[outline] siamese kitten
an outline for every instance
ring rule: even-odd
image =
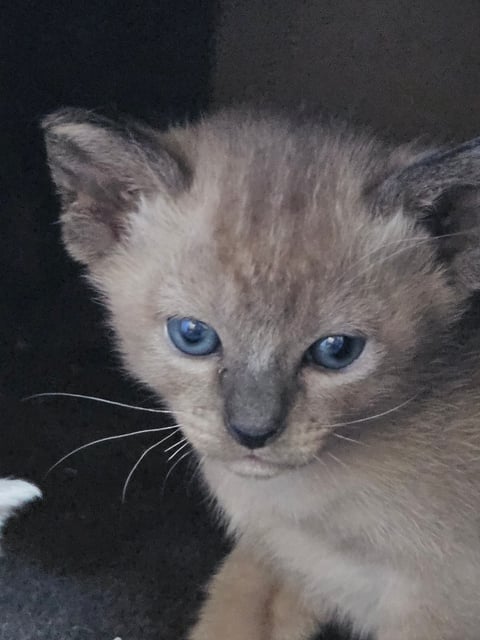
[[[50,169],[62,201],[63,238],[71,255],[87,267],[90,280],[105,298],[126,365],[135,376],[157,391],[179,417],[184,433],[198,454],[206,481],[237,544],[210,584],[208,597],[190,640],[301,640],[331,618],[349,621],[356,633],[387,640],[478,640],[480,633],[480,441],[479,344],[465,319],[480,283],[480,246],[479,237],[480,139],[443,151],[410,146],[394,148],[336,123],[318,123],[262,112],[226,111],[163,133],[135,124],[121,126],[79,110],[63,110],[44,121]]]

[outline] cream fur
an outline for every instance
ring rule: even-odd
[[[467,321],[472,292],[478,290],[478,207],[470,191],[480,183],[478,144],[472,143],[444,155],[410,147],[394,149],[341,125],[308,123],[258,113],[228,112],[206,119],[195,126],[150,134],[148,152],[138,154],[143,138],[134,144],[105,123],[93,123],[77,112],[50,118],[46,125],[50,164],[64,203],[64,237],[71,254],[88,266],[90,280],[105,299],[127,369],[160,394],[178,416],[184,432],[202,462],[203,477],[237,546],[210,584],[209,596],[190,640],[301,640],[332,616],[349,621],[360,635],[372,633],[380,640],[478,640],[480,625],[480,464],[478,331]],[[283,432],[252,456],[228,435],[225,422],[233,393],[240,412],[260,403],[267,416],[271,403],[285,399]],[[164,323],[173,315],[197,317],[215,328],[223,344],[220,353],[194,359],[177,352],[168,339]],[[320,336],[354,332],[367,336],[365,352],[344,371],[334,372],[307,365],[302,355]],[[459,190],[468,180],[468,200]],[[103,131],[96,146],[95,126]]]

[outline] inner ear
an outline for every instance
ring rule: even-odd
[[[189,177],[185,163],[179,160],[179,153],[174,153],[168,146],[166,136],[143,125],[132,123],[121,125],[82,110],[65,109],[50,116],[43,123],[49,164],[53,180],[60,196],[62,207],[61,220],[64,240],[67,248],[74,258],[88,265],[106,255],[121,239],[126,237],[130,219],[137,209],[141,197],[161,196],[172,199],[187,186]]]
[[[480,203],[479,192],[471,186],[458,185],[445,190],[429,205],[419,209],[417,216],[418,222],[434,237],[438,239],[438,248],[437,252],[441,260],[451,261],[457,253],[478,240],[478,207]]]
[[[429,205],[419,211],[419,221],[433,236],[438,237],[451,234],[459,230],[459,225],[455,218],[454,214],[457,203],[457,198],[461,196],[463,188],[459,187],[455,187],[444,192]]]
[[[451,278],[451,282],[466,288],[471,292],[480,288],[480,139],[477,138],[452,149],[425,153],[402,169],[393,173],[382,182],[375,195],[374,210],[385,217],[400,210],[404,215],[413,219],[416,224],[427,230],[434,240],[438,258],[446,265]]]
[[[458,185],[446,189],[427,206],[421,206],[415,209],[411,208],[406,213],[414,216],[418,225],[427,230],[432,237],[438,262],[447,268],[450,283],[460,287],[470,293],[480,290],[480,190],[468,185]]]

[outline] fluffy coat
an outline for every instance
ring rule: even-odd
[[[126,367],[168,402],[200,460],[204,479],[237,545],[215,577],[191,640],[299,640],[309,636],[319,624],[335,618],[348,620],[359,635],[373,634],[380,640],[477,640],[480,627],[480,472],[478,335],[468,316],[480,284],[477,190],[480,184],[480,142],[476,140],[453,149],[437,150],[411,145],[394,148],[344,125],[247,110],[222,111],[189,126],[158,132],[136,123],[119,125],[80,110],[65,110],[48,117],[44,124],[50,167],[61,198],[64,241],[70,253],[87,267],[90,280],[106,301]],[[170,343],[164,325],[173,316],[198,318],[217,330],[222,348],[210,357],[196,358],[182,354]],[[367,340],[363,353],[345,369],[331,372],[304,359],[309,346],[324,335],[359,334]],[[253,425],[281,423],[278,435],[253,453],[232,438],[225,425],[231,421]]]

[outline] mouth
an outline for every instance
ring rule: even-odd
[[[236,474],[243,477],[266,478],[270,478],[280,474],[285,469],[281,465],[265,460],[256,455],[257,454],[250,453],[230,463],[230,470]]]

